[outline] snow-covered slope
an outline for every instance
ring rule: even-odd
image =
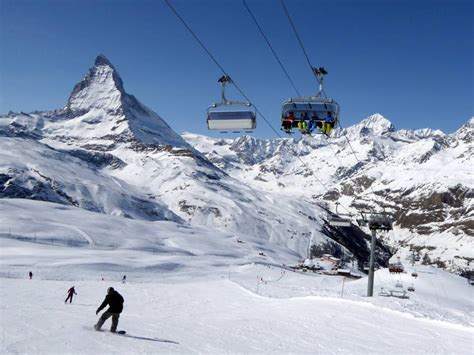
[[[125,90],[118,72],[104,56],[100,54],[84,79],[75,86],[65,107],[51,112],[11,113],[0,117],[0,135],[11,153],[3,158],[2,197],[36,199],[76,206],[92,211],[135,218],[172,220],[257,237],[264,241],[277,244],[296,252],[294,259],[307,255],[311,243],[316,244],[338,245],[342,242],[332,240],[324,220],[326,213],[310,196],[296,199],[284,191],[275,191],[271,195],[256,186],[250,186],[244,181],[231,177],[169,128],[161,117],[147,108]],[[359,247],[356,253],[361,260],[368,257],[362,234],[356,237]],[[350,241],[347,237],[346,252],[351,255]],[[272,154],[269,149],[261,154]],[[11,156],[21,157],[17,162]]]
[[[471,353],[473,336],[472,287],[460,277],[420,263],[446,263],[451,271],[465,266],[473,258],[472,229],[472,141],[473,119],[451,136],[434,130],[398,131],[382,115],[375,115],[350,128],[335,131],[329,142],[321,136],[301,139],[259,140],[246,136],[234,140],[209,138],[191,134],[180,136],[171,130],[164,120],[124,90],[123,83],[113,65],[101,54],[84,79],[76,85],[65,107],[51,112],[11,113],[0,116],[0,353],[271,353]],[[375,273],[375,298],[366,298],[367,279],[296,271],[286,266],[307,255],[311,246],[349,258],[366,261],[368,253],[365,235],[359,228],[331,228],[325,220],[337,201],[348,211],[374,206],[392,211],[396,217],[395,231],[379,237],[403,258],[413,248],[422,258],[404,274],[394,276],[383,268]],[[125,307],[119,325],[128,331],[129,337],[93,332],[94,314],[108,286],[114,286],[125,298]],[[380,290],[414,285],[416,290],[408,299],[379,297]],[[64,305],[63,293],[74,284],[78,295],[72,305]],[[380,242],[377,249],[378,263],[383,267],[391,255]],[[33,281],[25,278],[30,270],[34,273]],[[126,273],[128,284],[118,282]]]
[[[184,138],[198,150],[202,152],[215,164],[237,179],[268,193],[283,193],[301,198],[313,197],[324,202],[334,211],[336,202],[340,202],[339,213],[352,213],[373,208],[394,213],[396,228],[383,239],[404,257],[412,248],[416,250],[422,258],[426,254],[434,263],[437,258],[453,271],[464,270],[474,258],[474,217],[472,204],[473,192],[473,118],[454,134],[447,135],[441,132],[428,129],[418,130],[396,130],[391,122],[378,113],[353,126],[336,130],[330,139],[319,136],[290,139],[259,140],[248,136],[235,139],[214,139],[189,133],[182,134]]]
[[[78,207],[91,211],[131,218],[154,220],[166,220],[181,221],[181,219],[158,201],[149,197],[139,189],[100,171],[97,167],[114,163],[118,160],[104,154],[77,154],[73,151],[59,151],[33,140],[21,138],[13,138],[1,137],[0,142],[0,183],[3,187],[0,193],[0,197],[21,198],[55,202]]]
[[[364,298],[367,279],[353,280],[337,276],[297,273],[282,266],[279,262],[288,258],[284,249],[242,235],[239,243],[235,236],[169,222],[140,221],[105,215],[47,202],[5,199],[0,201],[1,223],[19,232],[0,235],[1,256],[0,283],[0,353],[7,353],[183,353],[381,353],[435,353],[466,354],[471,352],[473,336],[472,289],[462,278],[431,267],[416,266],[419,277],[415,280],[410,275],[391,276],[386,269],[375,273],[375,298]],[[94,314],[110,285],[119,291],[126,300],[118,328],[127,330],[127,337],[94,331],[92,327],[98,317]],[[416,290],[408,299],[388,298],[377,295],[380,288],[393,288],[398,279],[406,286],[414,283]],[[74,284],[77,294],[71,304],[64,304],[65,292]],[[10,216],[22,215],[22,220],[29,222],[13,224]],[[34,275],[32,281],[26,278],[31,269]],[[267,258],[257,254],[264,247]],[[123,275],[127,275],[127,283],[120,282]],[[102,329],[107,330],[110,325],[109,320]]]
[[[335,203],[340,202],[339,213],[355,212],[373,207],[393,212],[396,221],[394,232],[381,236],[383,240],[402,256],[414,248],[422,258],[425,254],[433,262],[446,262],[453,272],[465,268],[474,257],[471,237],[474,233],[472,201],[472,141],[473,119],[452,135],[432,130],[396,130],[393,124],[381,115],[376,114],[351,127],[335,130],[329,140],[321,136],[292,139],[259,140],[248,136],[232,139],[216,139],[190,134],[179,135],[172,131],[163,119],[126,92],[118,72],[104,56],[100,54],[84,79],[75,86],[65,107],[51,112],[11,113],[0,117],[0,138],[6,142],[8,136],[18,162],[4,157],[1,191],[3,197],[19,197],[40,199],[78,206],[89,210],[144,219],[169,219],[258,237],[265,241],[287,247],[305,257],[311,244],[343,245],[346,252],[357,253],[350,241],[355,238],[358,245],[363,245],[363,234],[331,229],[326,225],[327,209],[335,211]],[[357,251],[359,260],[367,259],[367,247]],[[34,155],[26,152],[31,146],[44,152]],[[61,173],[54,168],[66,162]],[[94,175],[93,183],[80,184],[78,180],[90,181]],[[75,166],[80,166],[74,179]]]

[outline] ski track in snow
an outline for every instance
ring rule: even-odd
[[[74,226],[62,223],[52,222],[49,224],[67,228],[68,228],[77,232],[87,241],[90,247],[94,248],[97,246],[96,245],[92,238],[86,233],[79,228]]]

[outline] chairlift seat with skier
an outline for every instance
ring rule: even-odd
[[[389,264],[389,266],[388,268],[390,273],[402,273],[404,272],[404,268],[403,264],[399,263],[392,263],[394,264]]]
[[[308,97],[298,97],[290,98],[282,103],[282,119],[284,119],[288,116],[290,112],[294,112],[293,113],[297,119],[303,114],[306,113],[310,119],[313,112],[317,115],[317,120],[324,121],[327,113],[330,112],[336,121],[339,113],[339,106],[337,102],[332,99],[323,98],[315,96],[310,96]]]
[[[324,75],[328,73],[325,68],[313,68],[314,75],[317,77],[320,84],[319,91],[315,96],[303,96],[290,98],[282,103],[281,116],[282,126],[287,127],[284,123],[288,121],[288,117],[292,114],[294,118],[293,126],[298,126],[297,122],[301,122],[304,120],[309,124],[310,122],[320,131],[327,134],[333,128],[337,125],[339,118],[339,105],[334,99],[323,97],[323,83]],[[324,123],[330,123],[331,127],[329,130],[325,129]],[[328,118],[330,118],[331,122],[328,122]]]
[[[218,80],[221,84],[222,87],[221,91],[222,101],[219,103],[213,103],[207,110],[207,124],[209,130],[218,130],[222,132],[230,131],[235,132],[245,131],[250,132],[256,128],[256,109],[252,104],[248,102],[228,101],[225,97],[225,85],[232,82],[229,76],[225,75]]]

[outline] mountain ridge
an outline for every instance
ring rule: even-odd
[[[29,147],[34,140],[39,154],[23,163],[4,157],[0,169],[0,189],[5,197],[16,197],[19,190],[24,198],[41,198],[104,213],[148,219],[140,204],[161,210],[152,219],[171,218],[185,224],[198,225],[261,238],[262,242],[282,245],[304,257],[314,245],[327,246],[327,250],[354,255],[362,262],[367,258],[368,249],[364,233],[329,227],[327,219],[339,202],[345,213],[356,213],[361,209],[387,210],[396,216],[395,232],[381,235],[381,240],[403,258],[413,248],[435,260],[454,261],[451,271],[466,267],[472,257],[472,218],[470,173],[466,166],[472,159],[472,118],[454,134],[448,135],[436,130],[396,130],[393,124],[380,114],[375,114],[350,127],[335,130],[329,139],[320,136],[263,140],[244,135],[236,139],[213,138],[192,134],[177,135],[163,119],[126,92],[117,71],[104,55],[100,55],[84,79],[75,86],[65,107],[55,111],[0,115],[0,136],[12,138],[18,156],[22,156],[21,147]],[[60,178],[55,167],[61,165],[61,153],[70,161],[81,166],[76,192],[67,178]],[[80,183],[81,176],[101,176],[93,185],[103,192],[98,199],[87,184]],[[383,265],[389,256],[381,244],[378,249],[379,264]],[[126,193],[111,186],[117,183],[136,192]],[[463,248],[457,248],[451,241],[455,237],[463,241]],[[113,196],[123,195],[123,203]],[[450,169],[457,172],[456,177],[449,173]],[[80,205],[76,201],[89,201]],[[67,175],[74,174],[72,167]]]

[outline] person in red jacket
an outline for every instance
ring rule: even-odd
[[[293,113],[294,112],[289,112],[289,113],[284,119],[282,122],[282,128],[286,133],[290,133],[293,125],[294,120],[295,122],[295,117]]]
[[[72,303],[73,295],[77,295],[77,293],[75,291],[75,286],[72,286],[67,292],[68,295],[65,301],[66,304],[69,299],[70,303]]]

